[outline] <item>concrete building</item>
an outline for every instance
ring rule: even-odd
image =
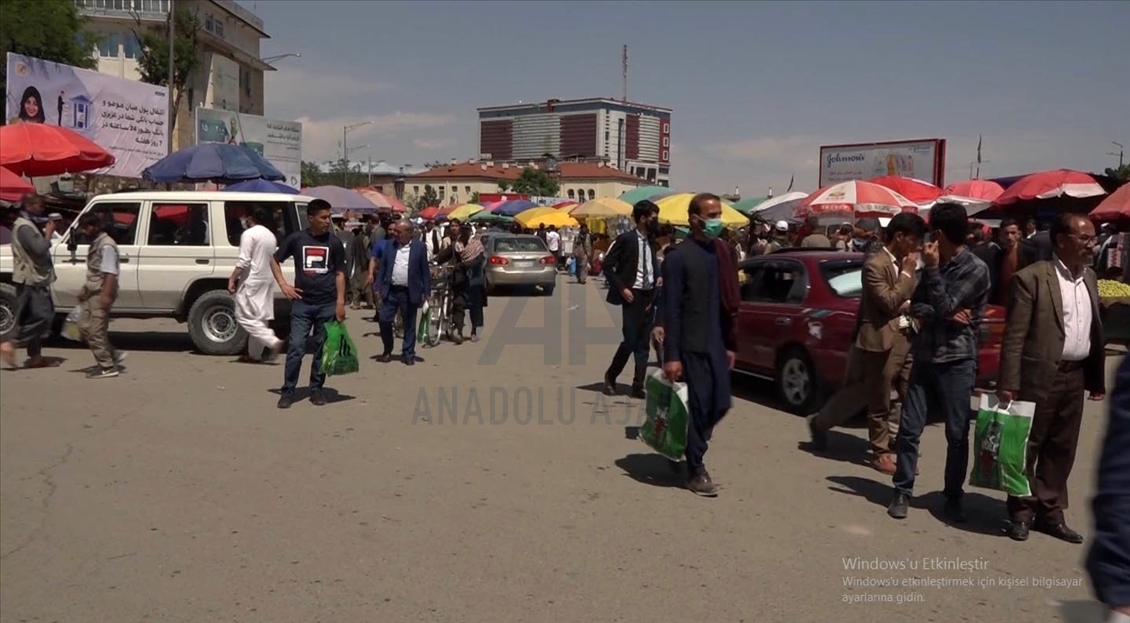
[[[541,158],[548,154],[561,160],[601,159],[620,170],[644,179],[653,184],[667,186],[670,178],[671,109],[648,105],[601,98],[572,100],[550,100],[538,103],[495,106],[478,109],[480,128],[480,158],[497,161],[522,161]]]
[[[532,161],[516,163],[470,160],[432,168],[425,172],[414,175],[405,179],[405,194],[420,197],[428,184],[435,189],[442,205],[455,205],[469,201],[474,193],[488,194],[499,193],[499,182],[514,183],[527,165],[537,169],[546,169],[557,178],[560,188],[557,196],[581,202],[596,198],[616,197],[631,189],[650,184],[647,180],[629,174],[606,165],[602,162],[558,162],[555,171],[544,162]]]
[[[260,40],[269,37],[260,18],[231,0],[176,0],[176,9],[187,9],[195,13],[201,27],[199,34],[202,67],[192,79],[178,111],[173,147],[177,149],[194,143],[194,110],[199,107],[221,109],[256,115],[264,115],[264,72],[275,69],[260,59]],[[134,31],[143,28],[165,33],[170,0],[74,0],[80,11],[89,21],[89,28],[101,36],[102,40],[94,51],[98,58],[98,72],[139,81],[138,60],[141,49]]]

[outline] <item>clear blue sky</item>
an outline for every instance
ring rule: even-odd
[[[299,51],[303,57],[283,59],[267,81],[267,116],[304,120],[305,159],[336,159],[342,124],[368,120],[375,122],[350,134],[350,145],[370,145],[350,155],[399,164],[472,157],[478,153],[476,107],[522,101],[620,95],[620,46],[629,45],[629,99],[673,108],[673,185],[682,189],[726,192],[739,185],[744,196],[763,194],[771,185],[780,194],[795,173],[797,190],[815,189],[819,145],[935,137],[949,139],[947,181],[967,178],[979,133],[984,135],[984,178],[1062,167],[1098,171],[1117,162],[1111,140],[1130,144],[1130,2],[695,2],[310,2],[277,0],[241,1],[264,19],[272,39],[264,42],[263,56]]]

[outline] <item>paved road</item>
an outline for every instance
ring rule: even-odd
[[[415,368],[364,360],[360,374],[330,380],[339,401],[320,409],[300,401],[289,412],[274,409],[282,368],[193,355],[182,327],[163,321],[117,321],[114,338],[131,351],[128,373],[115,380],[86,381],[78,372],[93,361],[87,351],[61,343],[48,351],[67,360],[53,370],[5,372],[0,378],[0,620],[8,621],[246,621],[250,622],[547,621],[871,622],[876,620],[1033,622],[1058,620],[1053,601],[1090,596],[1080,563],[1084,550],[1037,534],[1021,545],[1000,536],[1001,495],[970,491],[971,524],[951,528],[920,506],[901,524],[885,517],[890,482],[857,462],[866,434],[861,427],[833,435],[835,457],[816,457],[797,449],[806,432],[803,420],[774,409],[769,389],[759,382],[742,382],[736,407],[718,430],[707,461],[722,489],[719,499],[699,499],[680,488],[663,463],[624,430],[638,421],[640,405],[624,398],[608,403],[594,389],[614,348],[614,321],[595,286],[562,285],[552,298],[492,298],[487,311],[489,340],[425,350]],[[1101,406],[1089,405],[1073,483],[1069,523],[1087,534],[1095,451],[1102,428]],[[940,501],[944,432],[935,425],[925,433],[920,492],[927,507]],[[374,326],[353,314],[349,325],[366,355],[380,352]],[[846,558],[900,568],[877,570],[845,569]],[[979,567],[967,571],[929,568],[933,559]],[[967,586],[900,586],[909,578]],[[845,581],[880,584],[847,589]],[[537,338],[551,346],[515,344]]]

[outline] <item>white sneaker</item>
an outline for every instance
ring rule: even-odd
[[[113,359],[115,366],[119,368],[123,367],[123,363],[128,357],[129,353],[125,351],[114,351]]]
[[[87,373],[86,377],[89,379],[96,379],[113,378],[119,376],[119,371],[115,368],[98,368]]]

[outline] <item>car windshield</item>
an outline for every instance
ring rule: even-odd
[[[853,261],[851,262],[826,262],[821,265],[821,271],[829,287],[836,296],[847,298],[856,298],[861,296],[862,290],[862,262]]]
[[[522,252],[539,252],[546,251],[547,248],[540,238],[534,237],[527,238],[508,237],[504,238],[499,238],[494,241],[494,251],[497,253]]]

